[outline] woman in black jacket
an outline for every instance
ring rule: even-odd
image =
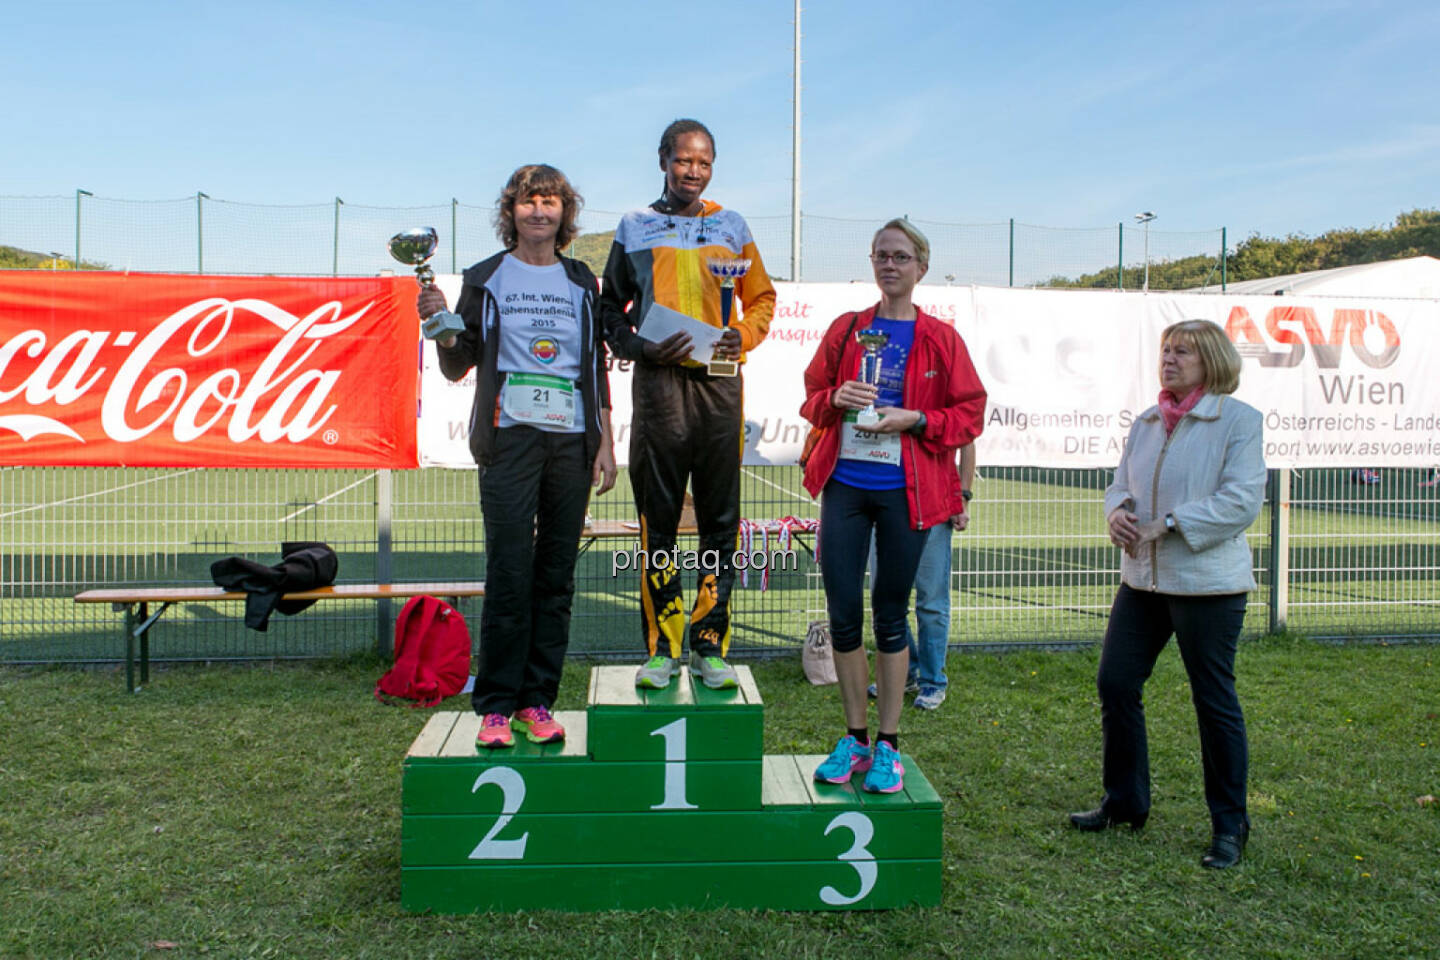
[[[496,229],[505,250],[467,269],[457,311],[466,322],[463,332],[436,340],[441,370],[453,382],[476,370],[476,393],[470,422],[470,446],[480,470],[480,493],[486,544],[486,594],[481,621],[480,654],[472,703],[482,722],[476,744],[487,749],[513,745],[512,723],[536,743],[562,740],[566,732],[551,714],[567,647],[575,564],[591,484],[604,493],[614,485],[616,473],[609,415],[609,394],[596,301],[597,282],[586,264],[559,255],[579,231],[575,223],[582,201],[561,171],[546,165],[528,165],[515,170],[497,202]],[[421,291],[417,306],[423,318],[446,308],[443,294],[433,287]]]

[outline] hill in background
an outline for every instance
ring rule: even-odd
[[[1440,257],[1440,210],[1417,209],[1398,215],[1392,226],[1363,229],[1339,228],[1311,238],[1296,233],[1280,239],[1252,235],[1237,246],[1226,262],[1227,281],[1233,282],[1425,255]],[[1220,263],[1215,255],[1201,255],[1170,260],[1150,261],[1149,282],[1151,290],[1173,290],[1220,284]],[[1111,267],[1073,279],[1056,275],[1040,285],[1046,287],[1112,289],[1117,288],[1117,267]],[[1143,265],[1124,269],[1124,288],[1140,289],[1143,279]]]
[[[614,230],[609,231],[583,234],[577,237],[565,252],[567,256],[585,262],[597,276],[602,275],[614,236]]]
[[[73,269],[73,261],[62,256],[35,252],[12,246],[0,245],[0,269],[26,269],[69,270]],[[108,270],[108,265],[94,261],[82,260],[82,270]]]

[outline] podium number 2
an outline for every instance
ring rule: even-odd
[[[668,810],[697,809],[696,805],[686,802],[686,719],[682,717],[653,731],[650,736],[661,736],[664,741],[665,774],[663,799],[660,803],[650,806],[651,810]]]
[[[502,805],[501,814],[489,831],[469,855],[470,860],[523,860],[529,831],[517,839],[505,840],[494,839],[519,810],[524,800],[526,790],[523,778],[514,769],[505,767],[493,767],[487,769],[478,776],[472,788],[472,793],[477,792],[483,785],[493,784],[499,787],[502,793]]]
[[[832,886],[826,885],[820,892],[821,901],[832,906],[841,906],[853,904],[865,898],[875,885],[878,871],[874,856],[865,846],[873,839],[874,828],[868,817],[861,813],[850,811],[838,815],[830,822],[825,831],[827,837],[835,828],[844,828],[851,832],[853,839],[851,847],[836,858],[848,862],[858,875],[860,882],[859,891],[853,896],[846,896]]]

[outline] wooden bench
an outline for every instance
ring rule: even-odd
[[[230,591],[214,586],[194,587],[144,588],[109,588],[84,591],[73,598],[76,603],[110,603],[115,611],[125,613],[124,623],[126,679],[127,690],[139,692],[134,678],[137,640],[139,649],[140,683],[147,683],[149,675],[149,652],[148,629],[175,603],[211,603],[225,601],[244,601],[248,595],[242,591]],[[484,595],[484,582],[379,583],[343,584],[283,594],[282,600],[350,600],[407,598],[419,595],[428,595],[452,599]],[[150,614],[150,604],[160,604],[159,609]]]

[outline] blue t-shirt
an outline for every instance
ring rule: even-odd
[[[902,407],[904,400],[904,376],[909,353],[913,345],[915,326],[914,320],[892,320],[876,316],[868,330],[887,333],[889,338],[880,353],[879,395],[874,405],[878,408],[887,406]],[[832,474],[832,478],[858,488],[872,490],[890,490],[903,488],[905,484],[903,468],[896,465],[848,459],[839,459]]]

